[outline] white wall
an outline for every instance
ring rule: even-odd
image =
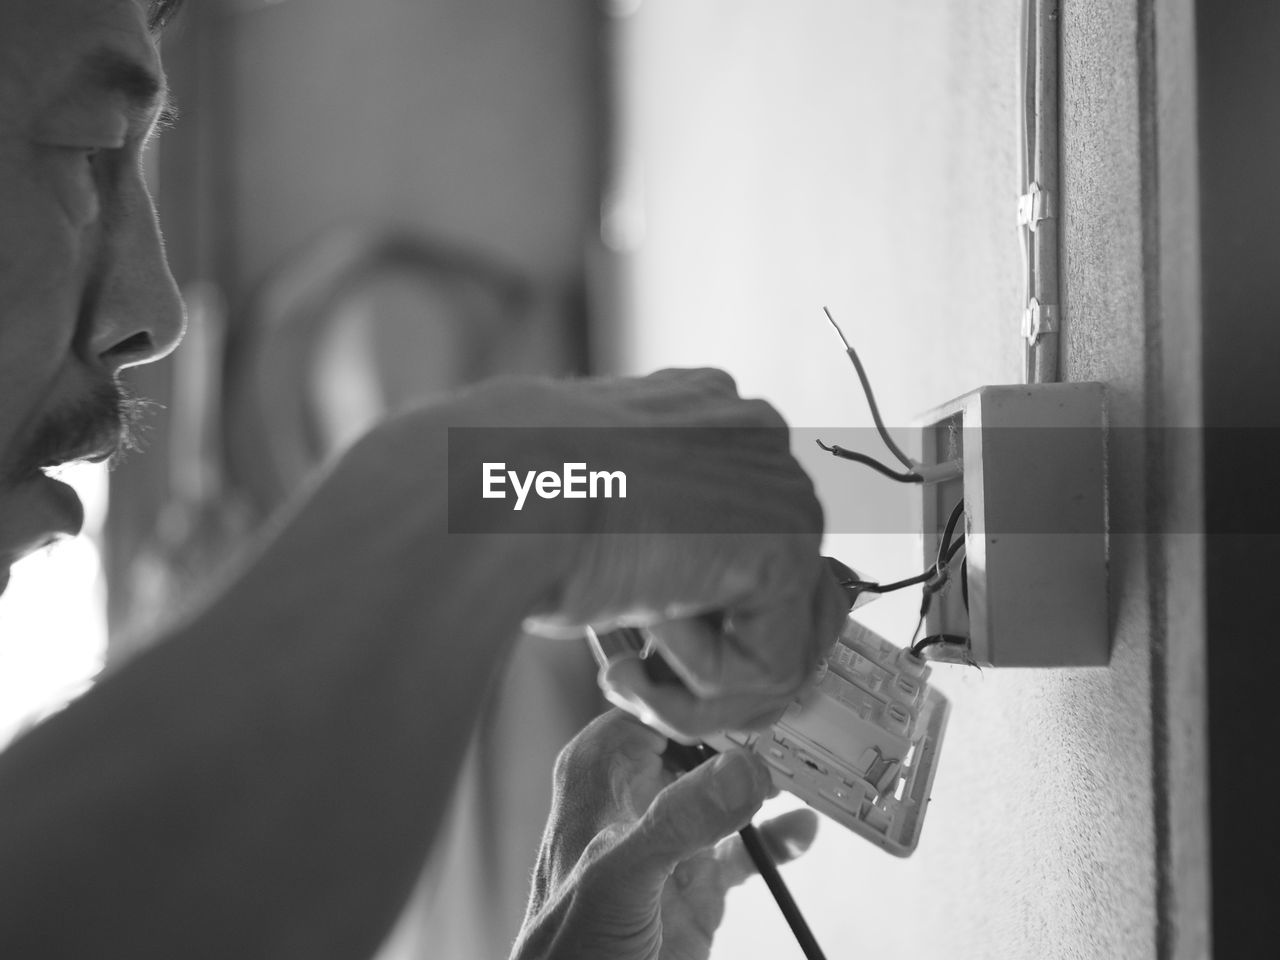
[[[732,371],[744,393],[768,397],[799,427],[869,425],[855,380],[819,309],[828,303],[860,349],[891,425],[983,383],[1016,382],[1021,373],[1019,257],[1014,222],[1017,187],[1015,83],[1019,36],[1018,0],[981,3],[728,0],[649,0],[617,25],[627,67],[618,122],[619,182],[643,214],[644,234],[612,259],[632,297],[625,329],[614,331],[614,363],[632,372],[668,365],[714,364]],[[1110,571],[1115,650],[1108,669],[1039,671],[939,669],[938,683],[954,701],[952,719],[919,852],[900,862],[828,822],[815,851],[788,871],[794,892],[830,957],[1154,957],[1157,921],[1149,635],[1152,625],[1144,538],[1115,538]],[[1136,10],[1118,0],[1097,0],[1064,9],[1066,222],[1064,370],[1070,379],[1104,379],[1116,398],[1115,423],[1141,423],[1150,335],[1143,316]],[[800,956],[762,887],[735,894],[715,957]],[[886,578],[916,571],[912,538],[840,536],[828,548],[850,563]],[[1112,518],[1141,517],[1146,492],[1141,462],[1125,455],[1113,465]],[[912,599],[880,602],[867,619],[902,643],[914,625]],[[875,478],[850,472],[844,485],[819,483],[824,500],[852,495]]]

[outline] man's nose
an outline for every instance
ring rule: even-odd
[[[103,284],[98,296],[88,346],[92,356],[113,374],[127,367],[148,363],[163,357],[174,349],[183,336],[186,320],[184,304],[166,259],[158,221],[150,198],[143,190],[121,222],[116,225],[107,253],[108,261]]]

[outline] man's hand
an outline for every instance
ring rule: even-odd
[[[465,397],[469,423],[570,428],[556,433],[568,459],[627,466],[629,498],[590,501],[584,536],[553,604],[528,620],[529,629],[546,633],[581,632],[583,627],[643,626],[684,685],[654,684],[636,660],[617,661],[601,674],[602,685],[614,703],[678,736],[692,737],[724,729],[764,726],[782,712],[837,634],[848,605],[819,555],[823,515],[810,481],[791,453],[786,423],[767,402],[740,398],[733,380],[719,369],[663,370],[648,377],[561,382],[510,381],[483,387]]]
[[[540,851],[528,913],[511,958],[519,960],[704,960],[723,916],[725,893],[754,871],[735,831],[748,822],[771,790],[767,767],[743,750],[725,753],[682,776],[663,765],[664,738],[620,711],[612,711],[595,720],[566,747],[556,763],[554,804]],[[763,825],[762,833],[776,860],[790,860],[811,845],[818,824],[812,811],[793,811]]]
[[[241,568],[167,630],[166,638],[0,755],[0,954],[7,956],[195,956],[230,956],[331,958],[370,955],[385,934],[442,822],[481,705],[524,619],[537,612],[549,626],[645,625],[685,685],[653,686],[626,661],[604,676],[615,699],[689,734],[749,724],[782,707],[836,634],[844,612],[839,589],[817,556],[822,519],[809,480],[789,453],[786,426],[765,403],[740,399],[727,374],[684,370],[640,379],[496,382],[393,418],[369,432],[278,515]],[[627,943],[654,957],[663,924],[671,947],[714,927],[724,886],[745,873],[740,854],[698,852],[745,821],[765,791],[764,772],[753,766],[733,801],[731,771],[709,765],[670,785],[657,760],[659,738],[632,725],[642,749],[596,792],[561,790],[526,946],[554,945],[556,933]],[[582,441],[604,437],[601,463],[625,458],[643,499],[570,501],[568,532],[530,533],[529,512],[509,512],[510,528],[474,535],[452,533],[450,429],[472,427],[604,428],[577,432]],[[564,461],[597,460],[569,431]],[[573,806],[584,803],[593,831],[575,840]],[[663,897],[691,877],[685,897]],[[156,819],[157,804],[185,815]],[[626,927],[591,925],[622,916]]]

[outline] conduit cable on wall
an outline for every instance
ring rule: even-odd
[[[1024,383],[1057,381],[1061,312],[1059,304],[1059,246],[1057,206],[1060,194],[1059,153],[1059,0],[1025,0],[1022,11],[1022,42],[1019,89],[1020,187],[1018,218],[1022,254],[1024,285],[1021,333],[1025,342]]]

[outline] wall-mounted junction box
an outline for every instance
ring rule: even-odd
[[[964,553],[956,556],[947,585],[933,596],[923,634],[968,636],[968,648],[938,644],[928,652],[937,659],[971,660],[981,665],[1038,667],[1107,665],[1110,654],[1107,602],[1106,449],[1104,390],[1097,382],[982,387],[920,417],[922,465],[959,460],[963,471],[951,480],[922,486],[922,549],[927,567],[935,562],[943,529],[956,502],[964,497]]]

